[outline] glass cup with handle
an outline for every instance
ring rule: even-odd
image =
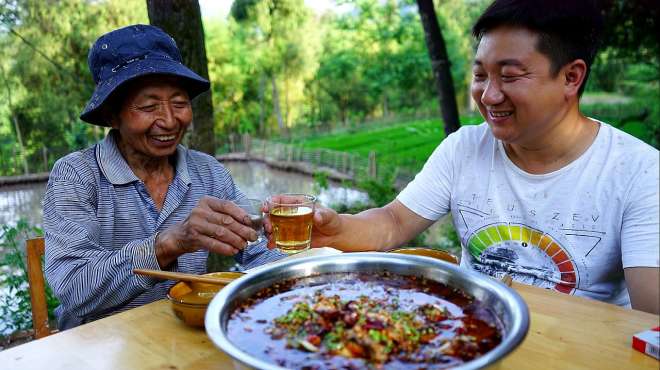
[[[272,196],[267,199],[270,220],[272,225],[276,247],[282,252],[289,254],[294,254],[309,249],[311,244],[312,223],[316,199],[313,195],[290,193]]]
[[[247,198],[234,201],[236,205],[247,213],[250,218],[251,222],[251,227],[256,231],[257,235],[257,240],[250,242],[249,240],[247,246],[249,247],[257,244],[265,240],[264,234],[263,221],[264,215],[262,211],[263,202],[261,200],[252,198]]]

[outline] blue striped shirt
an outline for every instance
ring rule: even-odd
[[[234,183],[228,171],[211,156],[180,146],[176,150],[175,176],[167,191],[165,202],[159,212],[147,191],[145,185],[132,171],[118,150],[115,139],[117,132],[113,129],[105,139],[90,148],[69,154],[57,161],[50,175],[44,200],[44,225],[46,244],[46,277],[60,303],[56,310],[59,329],[66,329],[106,316],[164,298],[172,282],[132,274],[133,268],[160,269],[155,255],[154,244],[155,233],[183,221],[202,197],[208,195],[222,199],[235,200],[246,197]],[[283,257],[280,252],[267,250],[264,242],[234,256],[238,264],[247,269]],[[170,266],[170,270],[198,274],[206,272],[207,250],[182,255]]]

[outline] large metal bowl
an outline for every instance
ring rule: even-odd
[[[271,285],[288,279],[321,273],[340,272],[352,273],[357,272],[381,272],[385,270],[401,275],[413,275],[422,276],[460,289],[479,300],[494,314],[503,328],[502,342],[488,353],[457,368],[470,369],[493,368],[504,357],[511,352],[523,341],[529,327],[529,315],[527,305],[515,291],[501,283],[483,275],[440,260],[420,256],[378,253],[349,253],[341,255],[302,258],[264,268],[240,278],[229,284],[217,294],[210,304],[205,317],[206,332],[215,345],[235,360],[236,369],[284,370],[284,368],[251,356],[233,344],[227,336],[227,323],[237,300],[242,300],[251,296],[258,291]]]

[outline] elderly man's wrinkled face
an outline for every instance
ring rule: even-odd
[[[556,76],[551,75],[551,63],[549,58],[537,50],[538,35],[523,28],[507,27],[500,27],[487,32],[481,39],[475,56],[471,93],[473,98],[490,127],[495,137],[507,143],[527,145],[535,143],[556,124],[561,121],[567,110],[565,87],[562,71]]]
[[[169,156],[175,153],[177,144],[181,142],[187,128],[192,121],[193,116],[190,99],[185,89],[181,87],[176,79],[164,76],[150,76],[141,79],[131,85],[118,113],[112,123],[112,127],[119,130],[125,155],[134,156],[140,156],[152,158]]]

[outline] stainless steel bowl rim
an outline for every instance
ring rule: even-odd
[[[232,302],[233,297],[253,283],[264,281],[270,276],[276,276],[281,272],[289,270],[308,270],[313,273],[313,268],[328,265],[352,263],[378,263],[406,265],[431,268],[437,268],[448,271],[452,275],[463,275],[472,281],[489,290],[502,300],[507,309],[515,319],[504,335],[500,344],[483,356],[455,368],[460,370],[479,369],[493,365],[515,349],[525,339],[529,326],[529,314],[527,306],[523,299],[514,290],[495,280],[482,274],[447,262],[428,257],[412,255],[366,252],[326,256],[321,256],[301,258],[264,267],[254,272],[235,280],[223,288],[212,300],[205,315],[205,327],[208,336],[215,345],[232,358],[250,367],[265,370],[286,370],[286,368],[278,366],[255,357],[243,351],[232,343],[227,336],[220,319],[223,310],[228,310],[227,305]],[[273,283],[282,279],[274,279]]]

